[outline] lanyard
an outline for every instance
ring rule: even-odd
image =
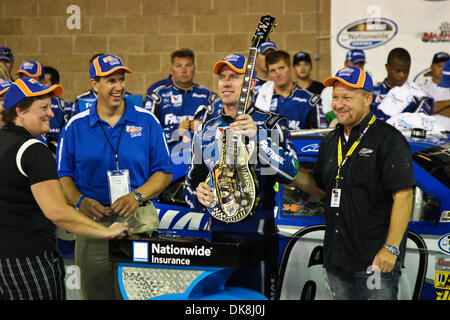
[[[119,165],[118,156],[119,146],[123,130],[124,125],[122,125],[118,140],[117,144],[117,148],[115,150],[114,148],[106,133],[104,128],[101,122],[100,121],[100,125],[105,136],[112,150],[115,155],[115,157],[116,169],[119,170]]]
[[[342,159],[342,151],[341,136],[339,136],[338,147],[338,168],[336,178],[336,187],[337,189],[339,179],[341,179],[340,174],[341,169],[345,164],[359,144],[360,144],[361,140],[369,128],[374,122],[377,118],[373,115],[371,119],[366,127],[355,142],[353,144],[347,153],[344,159]]]

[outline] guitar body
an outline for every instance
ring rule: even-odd
[[[220,160],[209,173],[206,183],[212,187],[215,199],[208,210],[213,217],[221,221],[228,223],[238,222],[253,214],[259,202],[258,182],[256,176],[253,165],[248,164],[254,148],[249,151],[240,137],[236,140],[235,146],[231,147],[226,147],[231,145],[227,138],[231,136],[228,128],[218,134],[219,142],[219,149],[221,156]],[[233,163],[233,152],[229,152],[236,147],[236,163]]]
[[[233,223],[241,221],[255,212],[259,202],[259,187],[254,168],[249,162],[257,146],[250,144],[246,145],[243,140],[242,136],[232,133],[230,129],[218,128],[219,131],[216,137],[219,145],[220,159],[210,172],[207,178],[206,183],[212,187],[215,197],[213,203],[207,208],[212,217],[218,220],[228,223]],[[271,29],[274,24],[275,18],[268,16],[263,16],[260,20],[257,29],[253,38],[248,58],[236,114],[238,116],[245,113],[250,97],[251,85],[258,46],[266,40]]]

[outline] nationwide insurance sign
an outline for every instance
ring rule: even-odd
[[[363,0],[359,1],[345,0],[331,0],[331,67],[330,74],[333,74],[343,66],[346,52],[351,49],[361,49],[365,51],[367,60],[365,68],[373,77],[375,83],[383,81],[386,76],[385,65],[389,51],[397,47],[403,47],[410,53],[412,60],[409,81],[423,82],[425,77],[430,76],[429,69],[434,54],[441,51],[450,52],[450,0],[395,0]]]

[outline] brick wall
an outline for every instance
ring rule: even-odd
[[[293,54],[300,50],[305,50],[318,59],[313,62],[313,74],[316,79],[322,79],[330,74],[330,47],[328,38],[330,24],[330,0],[143,0],[17,0],[0,2],[0,44],[11,48],[15,56],[14,71],[26,60],[35,60],[58,69],[61,76],[61,82],[65,89],[64,97],[72,101],[77,95],[90,87],[88,72],[90,58],[94,53],[103,52],[119,55],[133,72],[127,79],[128,91],[143,95],[150,84],[167,76],[170,64],[170,52],[183,47],[191,48],[195,53],[197,70],[195,81],[216,91],[217,85],[211,68],[217,60],[233,52],[247,54],[257,23],[262,15],[269,14],[276,17],[277,25],[270,37],[278,47]],[[67,21],[71,14],[66,12],[69,5],[77,5],[80,9],[80,29],[68,29]],[[325,36],[326,40],[318,40],[318,36]]]

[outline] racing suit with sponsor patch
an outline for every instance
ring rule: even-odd
[[[55,153],[59,138],[60,133],[65,124],[71,116],[72,106],[70,102],[64,100],[59,97],[52,97],[51,100],[51,107],[54,117],[50,119],[50,131],[45,135],[49,147],[52,152]]]
[[[284,116],[288,120],[289,128],[290,129],[326,128],[327,126],[325,115],[322,108],[320,96],[314,94],[306,90],[299,88],[295,84],[288,98],[274,92],[271,100],[270,111]]]
[[[257,136],[250,139],[246,138],[249,145],[254,144],[255,149],[254,158],[249,161],[254,167],[259,185],[260,201],[255,214],[248,220],[255,220],[255,225],[259,219],[273,218],[273,211],[275,204],[275,193],[274,186],[276,182],[285,183],[291,183],[297,174],[298,162],[295,149],[291,141],[286,119],[275,113],[262,111],[252,105],[248,111],[258,128]],[[206,208],[198,202],[195,191],[199,183],[205,181],[209,172],[220,159],[217,135],[219,129],[226,128],[235,120],[221,112],[219,116],[211,119],[202,125],[194,135],[191,154],[191,162],[188,167],[185,185],[185,201],[193,208],[201,210]],[[230,224],[237,227],[242,223]]]
[[[257,136],[251,138],[245,137],[247,146],[251,147],[253,151],[249,163],[254,165],[256,177],[259,187],[258,194],[260,198],[256,211],[253,215],[235,223],[226,223],[211,217],[209,227],[212,234],[227,234],[233,238],[242,239],[252,234],[267,235],[277,235],[277,229],[274,216],[275,198],[276,193],[275,188],[276,182],[285,183],[291,183],[295,178],[298,168],[298,162],[295,149],[291,141],[286,119],[277,114],[260,110],[252,105],[247,112],[253,119],[258,128]],[[222,110],[219,116],[211,119],[198,128],[193,139],[191,155],[191,162],[188,166],[184,192],[186,202],[193,208],[199,210],[207,209],[197,200],[196,189],[200,183],[205,181],[210,171],[220,159],[218,132],[228,127],[235,120],[231,117],[224,115]],[[259,291],[270,298],[270,286],[276,274],[276,261],[270,259],[261,261],[255,265],[240,269],[235,273],[229,283]]]
[[[391,117],[400,113],[421,113],[427,115],[431,115],[435,104],[434,100],[420,87],[414,83],[406,81],[401,87],[393,87],[389,86],[386,80],[376,85],[373,90],[373,99],[370,107],[375,116],[379,119],[385,121],[389,120]]]
[[[182,120],[192,120],[197,111],[203,109],[207,106],[215,101],[217,97],[215,93],[202,86],[195,84],[190,89],[183,89],[176,86],[175,83],[172,82],[158,87],[148,94],[144,103],[145,109],[151,110],[159,120],[163,128],[167,140],[169,144],[179,141],[180,136],[176,132]]]

